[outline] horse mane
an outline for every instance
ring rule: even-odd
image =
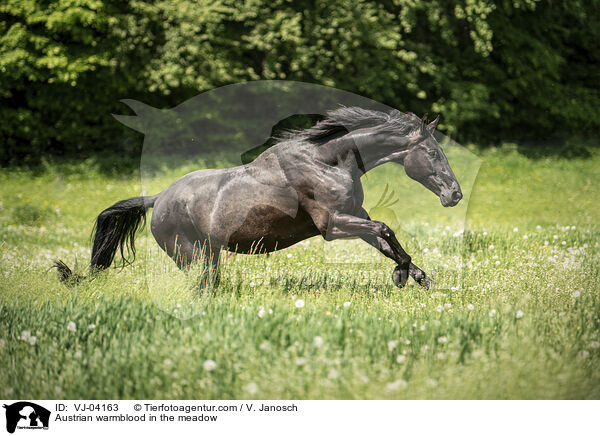
[[[419,128],[421,121],[415,114],[409,113],[405,114],[397,110],[393,110],[388,113],[380,111],[364,109],[359,107],[342,107],[327,112],[325,119],[306,129],[300,130],[289,130],[285,132],[283,136],[277,139],[285,141],[298,141],[311,143],[315,145],[320,145],[336,137],[342,136],[354,130],[366,128],[371,128],[375,131],[394,131],[398,133],[406,135]]]

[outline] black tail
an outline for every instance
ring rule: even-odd
[[[135,258],[135,247],[134,240],[136,231],[144,227],[147,209],[153,206],[157,196],[152,197],[137,197],[121,201],[116,203],[98,215],[93,233],[93,244],[90,267],[91,272],[108,268],[111,264],[118,249],[125,264],[130,264]],[[68,266],[61,261],[57,261],[54,265],[59,271],[61,281],[66,282],[79,281],[82,277],[73,274]],[[128,260],[125,255],[125,249],[132,255],[132,259]]]

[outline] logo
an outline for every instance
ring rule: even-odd
[[[17,402],[10,405],[2,405],[6,410],[6,428],[9,433],[14,433],[16,429],[48,429],[50,416],[51,412],[45,408],[34,403],[22,401],[23,402]]]

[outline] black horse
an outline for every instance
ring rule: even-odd
[[[137,228],[144,222],[147,209],[154,206],[151,229],[156,241],[182,269],[202,257],[205,263],[203,282],[218,279],[219,254],[222,249],[247,254],[270,252],[288,247],[300,241],[320,234],[327,240],[351,237],[359,237],[396,262],[392,278],[398,288],[405,285],[409,275],[419,284],[428,288],[431,279],[413,263],[386,223],[371,220],[362,206],[364,197],[360,177],[371,169],[388,162],[403,164],[407,175],[422,184],[438,196],[445,207],[456,205],[463,198],[459,184],[440,146],[432,135],[439,117],[429,124],[412,113],[404,114],[396,110],[387,113],[352,107],[344,107],[328,113],[324,119],[308,129],[288,132],[250,163],[232,168],[199,170],[186,175],[157,195],[123,200],[103,211],[97,218],[91,261],[91,270],[105,269],[110,266],[117,251],[128,247],[135,255],[134,238]],[[63,280],[73,279],[71,271],[62,261],[55,263]]]

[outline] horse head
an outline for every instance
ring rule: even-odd
[[[420,127],[414,131],[410,138],[409,146],[406,153],[403,157],[403,164],[407,175],[420,183],[439,197],[442,205],[446,207],[455,206],[462,198],[462,192],[457,179],[453,172],[443,151],[433,134],[439,120],[439,116],[428,125],[426,116],[420,121]]]

